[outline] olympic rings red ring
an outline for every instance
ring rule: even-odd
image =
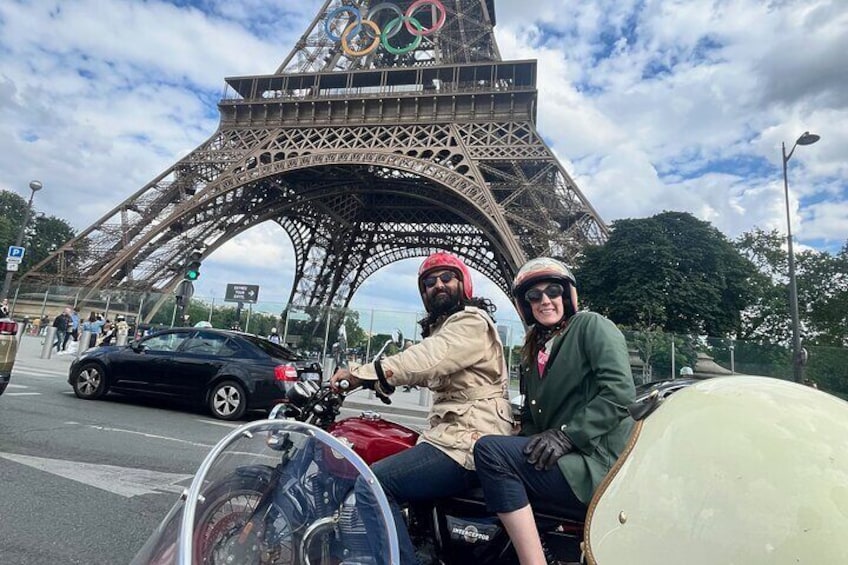
[[[405,15],[406,17],[404,21],[407,31],[412,35],[420,37],[429,35],[440,29],[445,23],[447,12],[440,0],[415,0],[409,7]],[[440,15],[432,27],[428,29],[420,29],[415,30],[410,24],[413,17],[418,8],[428,3],[439,11]]]
[[[447,10],[440,0],[414,0],[405,13],[395,4],[388,2],[381,2],[372,7],[364,17],[358,6],[343,5],[331,11],[324,22],[324,31],[331,40],[341,42],[344,53],[349,56],[358,57],[369,54],[382,44],[387,51],[396,55],[404,54],[418,48],[423,37],[428,36],[440,30],[446,22]],[[420,21],[414,16],[421,8],[430,5],[434,10],[435,21],[430,28],[424,28]],[[399,48],[391,46],[388,40],[398,34],[403,26],[415,39],[406,46]],[[375,15],[384,10],[392,11],[397,17],[389,21],[383,31],[372,19]],[[365,49],[356,50],[350,46],[355,37],[363,32],[373,40]],[[341,36],[334,33],[331,25],[341,14],[349,14],[348,21],[344,26]]]

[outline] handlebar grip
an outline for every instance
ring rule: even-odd
[[[350,381],[347,379],[341,379],[338,383],[337,385],[340,390],[346,390],[350,388]]]

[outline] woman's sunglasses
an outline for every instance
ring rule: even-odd
[[[423,283],[426,288],[431,288],[435,286],[437,280],[440,280],[443,284],[447,284],[452,281],[456,277],[456,273],[450,271],[446,271],[437,276],[428,276],[423,279]]]
[[[533,303],[541,301],[543,294],[547,296],[551,299],[554,299],[563,295],[564,289],[562,285],[553,282],[543,289],[532,288],[525,293],[525,298],[528,302]]]

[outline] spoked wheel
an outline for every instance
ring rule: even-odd
[[[241,486],[233,489],[217,489],[218,495],[211,492],[200,510],[195,535],[195,563],[205,565],[230,565],[235,563],[249,565],[295,565],[295,549],[291,529],[284,516],[275,516],[267,509],[261,509],[253,516],[263,493],[248,487]]]
[[[235,420],[241,418],[244,414],[247,408],[247,399],[243,387],[239,384],[233,381],[225,381],[215,385],[210,392],[209,397],[209,408],[213,416],[220,419],[229,420]]]
[[[73,388],[75,395],[79,398],[89,400],[100,398],[105,394],[106,388],[106,383],[102,367],[96,363],[85,363],[80,369],[73,382]]]

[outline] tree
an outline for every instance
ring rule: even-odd
[[[848,241],[836,256],[823,251],[804,250],[796,254],[796,277],[798,289],[799,315],[802,337],[806,343],[822,345],[848,345]],[[754,299],[743,314],[738,337],[744,339],[763,339],[784,343],[789,343],[792,330],[789,310],[788,267],[787,251],[783,247],[786,239],[775,230],[768,232],[756,229],[741,235],[736,242],[737,248],[757,266],[759,273],[753,279]]]
[[[65,220],[52,216],[47,217],[32,209],[30,221],[24,235],[22,245],[27,249],[20,268],[20,272],[25,272],[38,263],[46,258],[62,245],[75,236],[75,231]],[[0,190],[0,248],[5,252],[9,246],[15,244],[21,226],[26,216],[27,206],[27,200],[12,192]]]
[[[620,220],[613,223],[610,238],[604,245],[587,248],[576,272],[583,302],[589,307],[610,317],[614,322],[640,329],[656,327],[670,333],[722,336],[735,332],[740,322],[740,313],[751,300],[750,280],[757,271],[717,229],[687,213],[664,212],[649,218]]]

